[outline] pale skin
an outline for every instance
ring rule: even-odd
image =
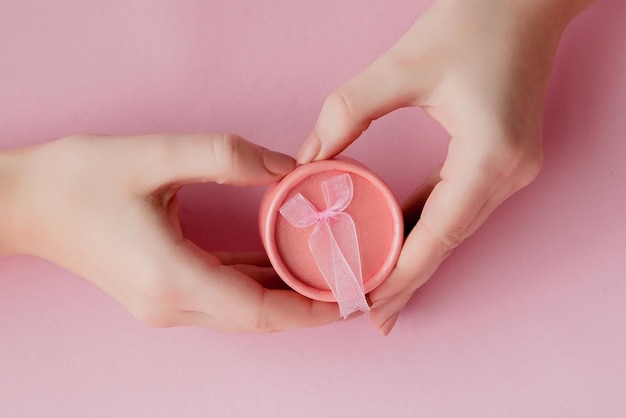
[[[176,190],[189,183],[216,182],[243,186],[274,183],[296,166],[291,157],[264,149],[233,135],[211,134],[207,135],[156,135],[137,137],[75,136],[29,148],[0,153],[1,184],[0,205],[0,251],[4,254],[32,254],[49,260],[85,278],[112,296],[142,322],[151,326],[197,325],[230,332],[261,332],[316,326],[336,321],[340,316],[336,304],[312,301],[290,290],[276,289],[272,285],[276,274],[257,257],[245,254],[209,254],[182,236],[177,211]]]
[[[141,321],[152,326],[198,325],[231,332],[260,332],[324,325],[340,318],[336,304],[312,301],[289,290],[275,289],[271,282],[276,276],[263,260],[247,255],[207,253],[182,236],[177,214],[177,190],[188,183],[217,182],[243,186],[274,183],[295,167],[294,159],[259,147],[231,134],[124,137],[75,136],[31,147],[0,152],[0,255],[27,254],[43,257],[82,276],[112,296]],[[313,130],[296,156],[300,163],[333,157],[355,141],[371,122],[400,107],[420,106],[450,133],[449,152],[443,164],[417,190],[405,207],[419,209],[421,217],[407,238],[396,268],[385,282],[370,294],[372,323],[385,335],[391,331],[401,309],[455,247],[469,237],[505,199],[532,181],[540,171],[544,98],[559,37],[572,19],[594,1],[587,0],[438,0],[389,51],[327,98]]]
[[[438,0],[389,51],[330,95],[325,101],[314,129],[302,145],[297,158],[300,163],[329,158],[339,153],[360,136],[373,121],[401,107],[420,106],[450,134],[448,153],[443,164],[417,190],[405,207],[415,217],[416,207],[423,207],[419,220],[407,238],[396,267],[387,280],[369,295],[372,304],[371,321],[385,336],[391,331],[401,311],[416,290],[429,279],[452,250],[476,231],[502,202],[536,178],[542,163],[542,123],[546,90],[560,36],[571,20],[594,1],[586,0]]]

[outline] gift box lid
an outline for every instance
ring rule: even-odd
[[[279,182],[268,189],[262,200],[259,220],[261,237],[270,260],[278,275],[294,290],[313,299],[332,302],[337,300],[323,270],[350,270],[349,274],[360,270],[363,292],[368,293],[382,283],[393,268],[399,255],[403,240],[403,218],[398,202],[392,191],[379,177],[359,163],[345,159],[333,159],[310,163],[298,167]],[[346,269],[337,263],[337,258],[343,259]],[[326,266],[319,260],[326,257]]]

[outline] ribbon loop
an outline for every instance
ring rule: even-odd
[[[342,175],[339,175],[322,182],[322,187],[327,207],[328,212],[336,213],[344,211],[350,203],[353,197],[353,186],[351,178],[347,173]]]
[[[315,208],[302,194],[298,193],[298,194],[283,204],[279,210],[282,215],[294,226],[298,228],[304,228],[312,226],[318,221],[319,217],[317,210]]]
[[[297,194],[282,205],[279,211],[294,227],[304,228],[316,225],[309,239],[309,247],[316,263],[325,280],[339,304],[341,314],[344,319],[357,310],[368,311],[369,307],[366,301],[364,293],[360,254],[355,223],[351,216],[343,211],[348,207],[353,197],[353,185],[349,174],[340,174],[321,183],[327,208],[323,211],[319,211],[301,194]]]

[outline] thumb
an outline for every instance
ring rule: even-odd
[[[412,105],[419,90],[416,86],[415,74],[411,74],[407,67],[400,64],[396,51],[391,50],[328,96],[325,101],[313,130],[302,145],[297,155],[297,161],[302,164],[316,160],[330,158],[341,152],[364,132],[373,121],[398,108]]]
[[[152,186],[171,184],[181,185],[204,182],[212,182],[244,186],[260,185],[276,182],[295,168],[296,163],[294,159],[284,154],[265,149],[238,136],[230,134],[203,134],[199,135],[162,135],[144,145],[154,152],[146,152],[148,168],[146,173]],[[156,158],[150,158],[151,154]]]

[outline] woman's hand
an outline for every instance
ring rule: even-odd
[[[398,108],[419,105],[451,135],[446,161],[417,191],[411,202],[425,204],[419,221],[408,236],[396,267],[388,279],[369,296],[372,302],[371,320],[384,334],[388,334],[396,321],[399,312],[418,288],[427,281],[450,252],[475,231],[501,203],[518,190],[527,185],[539,174],[542,158],[542,123],[545,93],[560,35],[570,20],[591,1],[587,0],[439,0],[415,23],[398,43],[366,69],[335,91],[326,99],[315,127],[300,149],[297,160],[302,163],[329,158],[339,153],[360,135],[372,121]]]
[[[226,265],[217,257],[205,252],[183,237],[178,220],[176,191],[183,185],[202,182],[216,182],[245,186],[276,182],[295,167],[295,161],[288,156],[263,149],[231,134],[174,136],[161,135],[133,137],[76,136],[28,148],[0,152],[0,252],[30,254],[45,258],[86,278],[115,298],[142,322],[153,326],[198,325],[226,331],[269,331],[320,325],[334,321],[340,317],[335,304],[312,301],[291,291],[266,289],[260,283],[274,274],[272,269],[243,264],[248,256],[220,255]]]

